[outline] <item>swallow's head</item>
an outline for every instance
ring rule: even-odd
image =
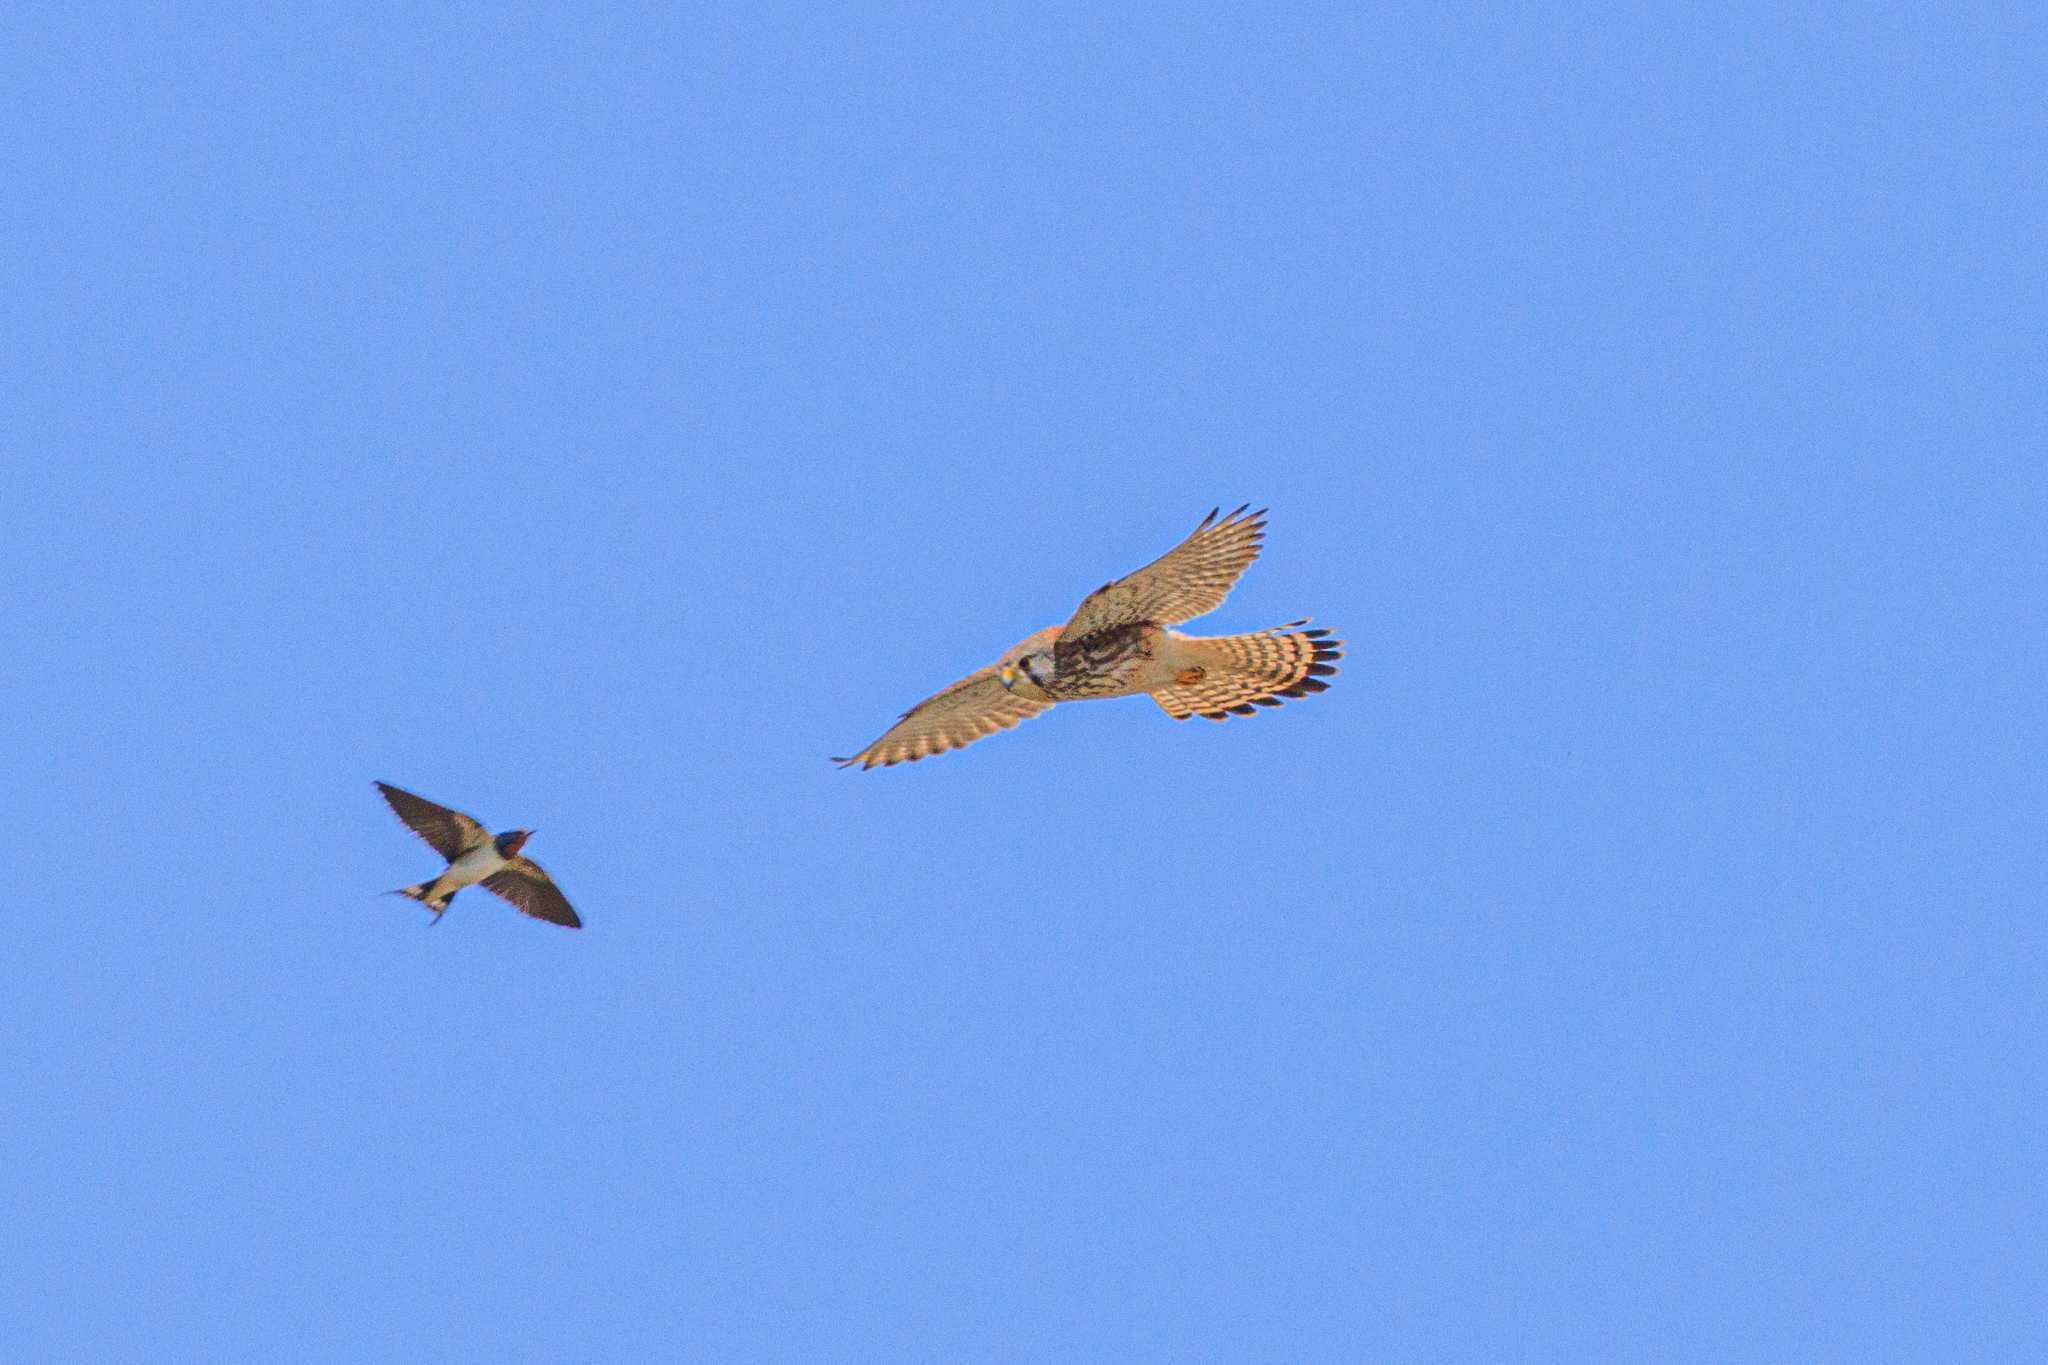
[[[534,831],[527,830],[511,830],[496,836],[495,845],[500,856],[509,859],[517,856]]]

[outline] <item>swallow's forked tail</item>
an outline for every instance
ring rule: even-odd
[[[1184,682],[1151,693],[1166,712],[1178,721],[1196,715],[1219,721],[1282,704],[1282,698],[1297,698],[1329,688],[1324,678],[1338,671],[1334,661],[1342,657],[1342,643],[1325,629],[1302,630],[1306,619],[1271,629],[1234,636],[1185,639],[1179,642],[1201,665],[1184,672]]]
[[[425,882],[397,889],[385,894],[400,895],[419,901],[434,911],[436,924],[449,907],[458,888],[452,889],[437,897],[430,894],[437,878]]]

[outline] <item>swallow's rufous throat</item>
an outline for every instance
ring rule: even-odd
[[[380,781],[375,784],[396,815],[450,863],[438,877],[393,892],[422,902],[434,911],[436,924],[459,890],[479,883],[527,915],[571,928],[581,928],[581,921],[558,887],[541,867],[519,853],[533,831],[513,830],[494,836],[476,819]]]

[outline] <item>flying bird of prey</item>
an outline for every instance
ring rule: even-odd
[[[575,929],[582,927],[579,917],[546,871],[520,853],[533,831],[512,830],[494,836],[476,819],[380,781],[375,784],[393,811],[414,832],[447,860],[450,865],[435,878],[391,892],[420,901],[433,911],[437,924],[460,889],[479,884],[530,916]]]
[[[913,707],[888,732],[851,758],[833,759],[842,766],[886,766],[958,748],[1038,714],[1058,702],[1149,693],[1176,721],[1195,715],[1219,721],[1326,689],[1343,644],[1323,629],[1303,629],[1306,619],[1247,634],[1197,638],[1167,628],[1216,609],[1260,550],[1267,514],[1242,507],[1222,518],[1213,510],[1183,543],[1146,567],[1099,589],[1084,600],[1066,624],[1039,630],[998,660]]]

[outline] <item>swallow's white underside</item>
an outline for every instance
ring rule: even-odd
[[[509,865],[509,861],[500,855],[494,843],[487,843],[462,855],[436,880],[432,889],[435,895],[450,892],[479,883]]]

